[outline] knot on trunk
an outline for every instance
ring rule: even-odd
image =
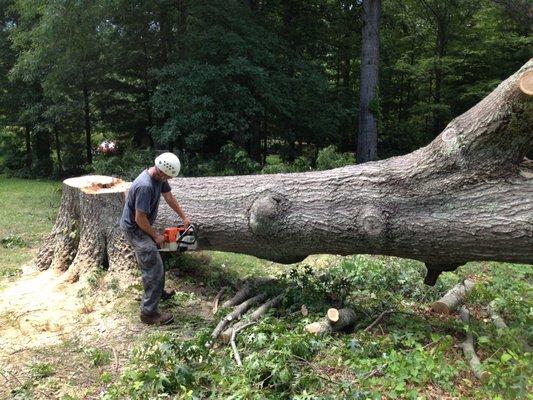
[[[263,195],[255,200],[250,208],[249,225],[254,234],[260,236],[267,236],[276,233],[278,229],[277,226],[286,209],[283,204],[283,196],[279,194],[272,194]]]
[[[384,213],[378,208],[374,206],[367,206],[360,211],[359,218],[359,223],[364,234],[371,238],[378,238],[383,236],[386,226],[386,222]]]

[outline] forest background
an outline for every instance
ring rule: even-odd
[[[324,169],[354,162],[357,142],[363,8],[360,1],[307,0],[187,1],[80,0],[76,1],[0,0],[0,173],[22,177],[64,177],[90,172],[112,174],[133,180],[140,168],[150,164],[156,151],[166,149],[176,152],[182,159],[186,176],[284,172]],[[469,109],[524,63],[531,56],[530,18],[527,1],[451,0],[383,0],[381,4],[379,80],[378,97],[370,104],[378,125],[378,159],[404,154],[430,142],[452,118]],[[94,151],[104,139],[117,142],[119,153],[110,157]]]

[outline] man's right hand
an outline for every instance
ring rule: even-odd
[[[165,241],[165,239],[163,235],[156,233],[156,234],[153,238],[158,247],[162,247],[161,246]]]

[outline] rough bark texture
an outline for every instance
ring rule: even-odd
[[[429,145],[405,156],[322,172],[253,176],[174,179],[171,183],[174,195],[179,199],[192,220],[200,226],[200,248],[245,253],[280,262],[295,262],[315,253],[353,254],[358,253],[385,254],[420,260],[427,263],[433,271],[448,270],[472,260],[492,260],[533,263],[533,171],[530,165],[521,162],[532,141],[531,123],[532,115],[531,102],[518,88],[517,81],[525,71],[533,69],[532,60],[518,72],[502,83],[492,93],[470,110],[452,121],[440,135]],[[158,223],[162,226],[176,223],[175,214],[163,203]]]
[[[362,253],[391,255],[420,260],[426,263],[434,281],[439,271],[453,269],[467,261],[486,260],[533,263],[533,169],[531,163],[524,162],[524,155],[532,143],[533,110],[531,98],[519,90],[518,80],[524,73],[533,69],[532,59],[521,70],[503,82],[489,95],[470,110],[452,121],[431,144],[407,155],[328,171],[290,174],[200,178],[177,178],[170,182],[174,194],[190,218],[199,228],[199,249],[212,249],[250,254],[266,259],[287,263],[299,261],[312,254],[327,253],[344,255]],[[121,200],[117,193],[101,193],[102,199],[75,187],[70,189],[67,179],[64,186],[64,198],[54,231],[43,247],[37,262],[41,269],[47,268],[55,257],[58,269],[65,269],[77,248],[74,264],[78,273],[85,269],[76,265],[85,263],[98,264],[107,253],[110,266],[122,264],[121,258],[132,261],[132,253],[124,251],[119,234],[115,237],[112,233],[120,214]],[[177,215],[162,201],[156,227],[174,226],[178,221]],[[72,220],[77,221],[81,239],[78,246],[61,232],[68,231]],[[108,252],[101,250],[109,247],[123,250]]]
[[[60,272],[67,271],[67,277],[69,281],[77,281],[81,275],[98,267],[114,272],[133,271],[136,264],[133,251],[124,238],[118,226],[124,200],[124,194],[130,184],[109,177],[99,176],[87,176],[68,179],[63,182],[61,203],[57,219],[51,234],[45,241],[41,247],[36,260],[36,266],[41,270],[52,268]]]

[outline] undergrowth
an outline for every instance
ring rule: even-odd
[[[419,263],[387,257],[356,256],[343,258],[330,269],[313,268],[303,263],[278,276],[277,280],[265,289],[272,294],[285,292],[284,302],[278,310],[270,312],[267,317],[239,333],[236,343],[244,365],[237,367],[230,346],[221,345],[206,347],[215,323],[199,328],[192,339],[182,340],[177,332],[170,331],[154,333],[133,349],[129,366],[103,396],[107,399],[133,398],[138,399],[168,398],[191,399],[329,399],[333,398],[360,399],[402,398],[410,399],[455,398],[503,399],[527,398],[533,374],[531,354],[523,351],[521,339],[530,337],[531,300],[529,296],[533,271],[531,266],[494,263],[471,263],[454,273],[443,273],[434,287],[427,287],[422,282],[424,267]],[[441,317],[429,313],[429,305],[451,287],[465,277],[476,280],[477,286],[467,300],[474,321],[467,327],[454,315]],[[315,336],[304,332],[304,326],[323,317],[327,308],[332,307],[352,307],[360,317],[353,331],[324,336]],[[483,384],[475,380],[457,344],[463,340],[467,331],[474,335],[478,354],[486,371],[490,373],[488,381]],[[507,331],[496,331],[484,307],[492,300],[510,327]],[[364,331],[383,310],[391,312],[370,331]]]

